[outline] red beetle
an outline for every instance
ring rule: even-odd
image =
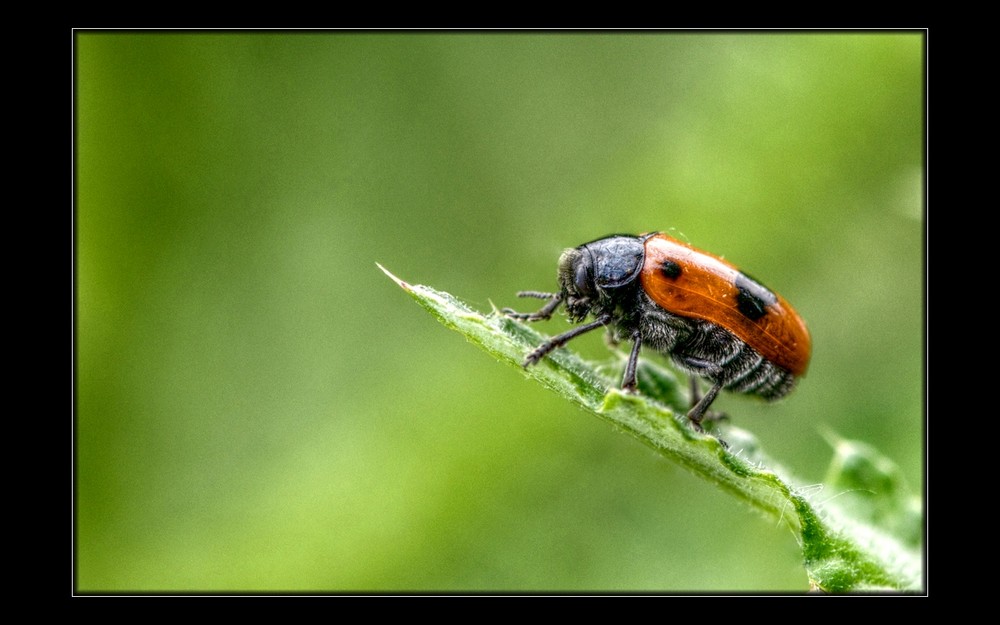
[[[564,251],[559,261],[557,294],[525,290],[517,295],[549,300],[536,313],[519,313],[509,309],[503,311],[511,317],[529,321],[548,319],[560,305],[565,305],[569,318],[579,324],[590,314],[596,319],[546,341],[527,356],[524,366],[535,364],[551,351],[578,336],[599,327],[607,327],[614,340],[633,340],[621,388],[636,391],[636,365],[643,344],[667,355],[683,370],[713,383],[706,395],[698,399],[697,384],[692,376],[692,407],[687,415],[697,429],[720,389],[776,400],[788,394],[808,368],[812,343],[804,322],[786,300],[724,260],[659,232],[637,236],[611,235]]]

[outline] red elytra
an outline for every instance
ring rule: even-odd
[[[767,289],[725,260],[659,232],[644,241],[645,258],[640,277],[642,286],[651,299],[671,313],[713,322],[731,332],[770,361],[800,377],[807,371],[811,353],[811,338],[803,320],[781,295]],[[773,296],[773,301],[765,305],[767,313],[753,319],[740,309],[741,285],[748,281]],[[670,277],[662,268],[672,262],[681,268],[675,277]]]

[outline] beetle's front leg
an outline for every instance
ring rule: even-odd
[[[562,346],[570,340],[585,333],[605,325],[610,321],[611,316],[607,314],[601,316],[593,322],[576,327],[564,333],[550,339],[540,345],[527,356],[523,364],[526,367],[530,365],[536,364],[546,355],[555,349]]]
[[[516,319],[527,321],[533,321],[546,320],[550,319],[552,314],[563,301],[563,296],[559,293],[549,293],[534,291],[522,291],[517,293],[517,297],[525,297],[541,299],[547,299],[548,301],[542,308],[533,313],[524,313],[515,311],[510,308],[504,308],[501,312],[507,316]]]

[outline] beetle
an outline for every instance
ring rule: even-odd
[[[571,322],[581,323],[590,315],[595,319],[547,340],[527,355],[524,367],[536,364],[552,351],[583,334],[605,326],[612,341],[633,341],[622,382],[623,390],[637,392],[636,368],[641,347],[647,346],[667,356],[691,377],[692,406],[686,416],[699,432],[706,412],[721,390],[758,396],[772,402],[788,394],[807,370],[811,354],[811,338],[804,322],[785,299],[725,260],[657,231],[641,235],[613,234],[563,251],[558,264],[558,292],[520,291],[517,296],[548,300],[536,313],[521,313],[508,308],[501,311],[509,317],[530,322],[546,320],[563,304]],[[697,378],[704,378],[712,385],[705,395],[699,398]]]

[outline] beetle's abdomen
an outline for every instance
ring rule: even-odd
[[[683,370],[715,382],[722,382],[724,388],[729,391],[760,396],[768,400],[776,400],[789,393],[796,384],[797,376],[766,358],[745,342],[724,328],[709,321],[680,316],[666,311],[644,293],[638,293],[635,308],[642,313],[630,322],[620,316],[616,321],[616,335],[623,341],[638,329],[644,345],[669,357]]]
[[[710,322],[696,321],[688,338],[676,345],[670,353],[671,358],[679,367],[715,382],[721,382],[725,389],[733,392],[756,395],[768,400],[776,400],[788,394],[795,386],[796,376],[765,358],[746,343],[723,328]]]

